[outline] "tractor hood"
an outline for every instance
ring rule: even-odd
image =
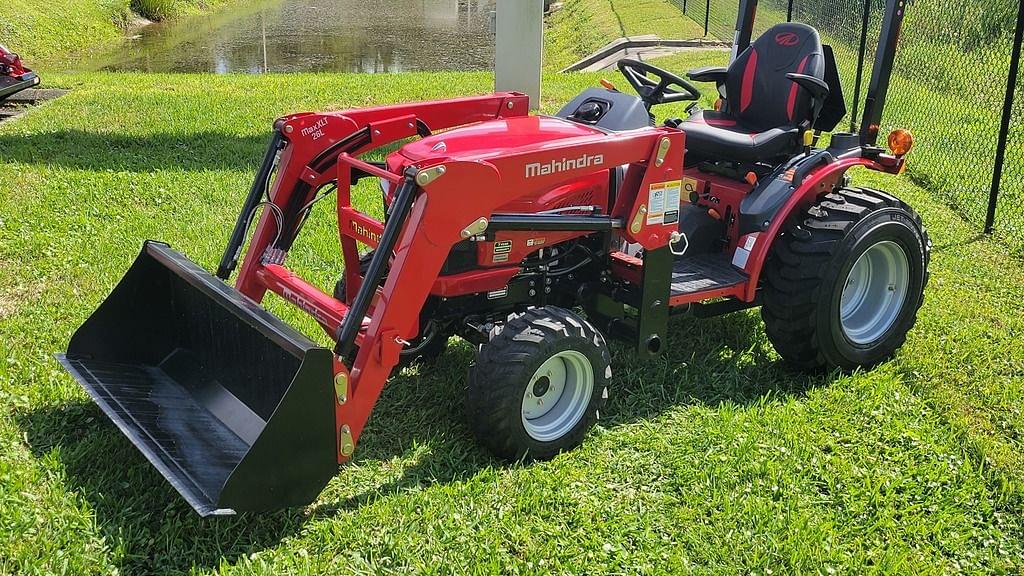
[[[559,118],[543,116],[525,116],[482,122],[424,138],[405,145],[389,158],[389,168],[436,158],[456,158],[464,160],[475,160],[504,156],[523,148],[537,149],[541,145],[559,140],[603,133],[596,129]]]

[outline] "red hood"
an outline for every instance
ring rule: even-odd
[[[425,159],[454,157],[464,160],[475,160],[507,155],[523,148],[534,150],[546,143],[564,139],[597,134],[602,132],[590,127],[558,118],[539,116],[524,116],[488,121],[456,129],[407,144],[389,157],[388,166],[414,163]]]

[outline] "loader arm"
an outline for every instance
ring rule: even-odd
[[[288,222],[298,222],[296,208],[307,204],[320,184],[337,181],[339,232],[346,270],[358,269],[357,241],[378,248],[353,303],[340,302],[289,271],[284,265],[289,245],[277,231],[274,211],[264,211],[243,262],[237,285],[239,291],[258,303],[269,290],[311,315],[338,343],[334,378],[339,462],[344,462],[350,455],[404,344],[418,334],[419,313],[453,245],[483,230],[472,227],[514,199],[539,193],[595,172],[591,166],[544,175],[531,175],[526,166],[585,156],[602,158],[602,166],[631,166],[630,175],[611,215],[622,222],[635,220],[647,198],[638,192],[651,184],[680,178],[683,150],[682,133],[672,128],[650,128],[613,136],[598,133],[495,158],[463,160],[442,157],[426,161],[404,174],[395,174],[353,157],[416,134],[417,120],[444,127],[518,111],[525,101],[513,96],[483,100],[477,112],[457,117],[440,104],[411,115],[409,106],[333,115],[298,115],[277,124],[283,135],[300,133],[311,125],[331,130],[329,155],[296,145],[294,151],[284,150],[279,176],[269,196]],[[351,174],[355,171],[376,175],[405,189],[390,207],[387,223],[378,222],[351,206]],[[630,240],[652,248],[667,245],[673,225],[644,225],[621,232]],[[384,287],[377,286],[393,253]],[[351,359],[346,358],[355,344],[359,352]],[[332,131],[336,122],[350,133]]]

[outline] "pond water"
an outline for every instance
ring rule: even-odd
[[[146,26],[116,49],[93,60],[91,68],[156,72],[187,72],[240,73],[330,71],[379,73],[425,70],[468,70],[492,68],[494,50],[491,23],[495,0],[262,0],[242,2],[213,14]]]

